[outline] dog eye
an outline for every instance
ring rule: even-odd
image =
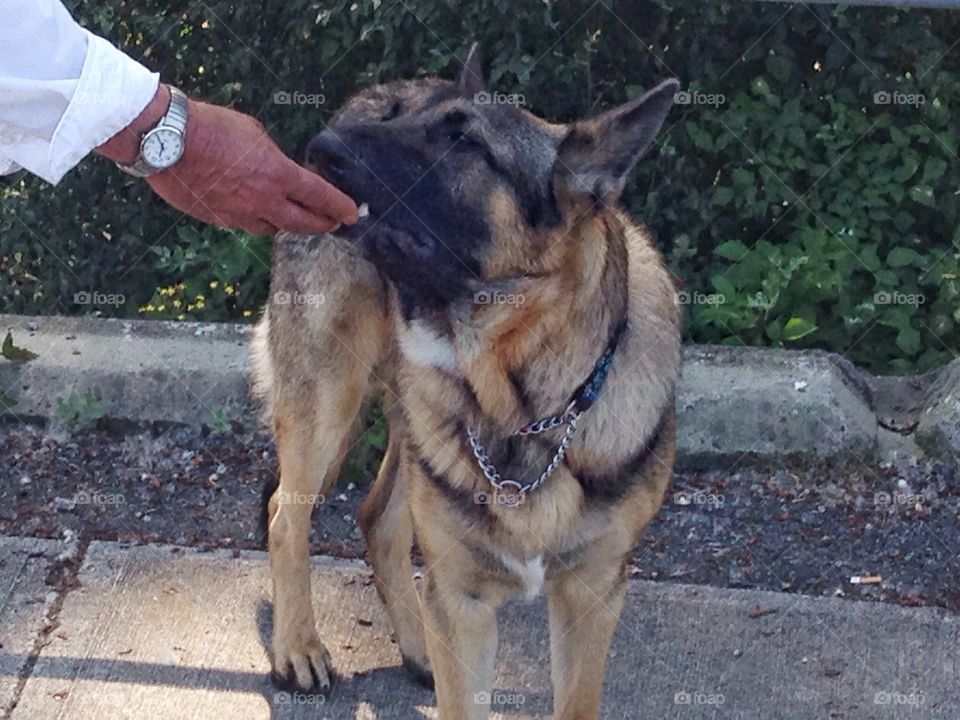
[[[462,111],[456,111],[447,115],[428,132],[428,137],[434,142],[439,141],[450,144],[452,150],[462,151],[476,148],[482,144],[474,137],[470,136],[470,117]]]
[[[463,129],[453,129],[446,132],[446,138],[449,142],[453,143],[458,147],[464,147],[475,146],[479,143]]]
[[[402,110],[402,105],[400,101],[396,101],[390,108],[381,118],[381,122],[386,122],[391,120],[399,116]]]
[[[461,128],[448,130],[445,134],[445,138],[451,145],[451,151],[465,152],[470,151],[480,150],[484,148],[483,144],[474,137],[470,135],[468,131]]]

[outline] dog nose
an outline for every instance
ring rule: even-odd
[[[356,154],[352,152],[341,136],[329,130],[325,130],[313,138],[308,145],[306,152],[306,163],[313,170],[322,173],[329,172],[335,174],[344,170],[356,161]]]

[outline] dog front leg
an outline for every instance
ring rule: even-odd
[[[620,617],[626,591],[626,577],[621,563],[584,566],[569,570],[547,583],[551,648],[551,671],[554,696],[554,720],[594,720],[598,718],[604,672],[612,636]]]
[[[280,468],[280,482],[269,503],[269,525],[268,546],[273,588],[273,631],[271,652],[274,677],[280,685],[289,685],[301,690],[318,689],[325,692],[331,685],[332,671],[329,653],[317,634],[312,606],[309,547],[312,509],[333,486],[347,447],[349,432],[361,405],[366,380],[359,374],[323,386],[315,393],[304,393],[294,401],[278,404],[274,411],[275,432]]]
[[[439,720],[487,720],[497,643],[496,607],[470,595],[440,573],[428,566],[423,598],[424,621],[428,654],[434,675]]]

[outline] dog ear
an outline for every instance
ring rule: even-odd
[[[560,204],[589,205],[615,202],[623,189],[627,175],[637,161],[651,146],[672,105],[679,83],[675,78],[663,82],[640,97],[593,118],[572,124],[559,144],[553,171],[554,192]]]
[[[482,59],[478,43],[474,42],[469,51],[467,56],[462,65],[460,73],[456,83],[458,92],[462,95],[471,98],[475,95],[485,90],[486,82],[482,67]]]

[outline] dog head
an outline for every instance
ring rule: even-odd
[[[351,98],[307,148],[307,164],[369,209],[369,216],[339,233],[359,243],[367,255],[397,287],[405,309],[441,307],[508,277],[531,276],[545,272],[544,259],[550,249],[561,243],[575,241],[572,226],[585,217],[608,211],[616,204],[633,164],[649,149],[670,108],[679,83],[669,79],[638,98],[594,118],[566,125],[550,124],[520,107],[516,97],[487,92],[476,47],[472,48],[457,81],[426,80],[404,81],[373,87]]]

